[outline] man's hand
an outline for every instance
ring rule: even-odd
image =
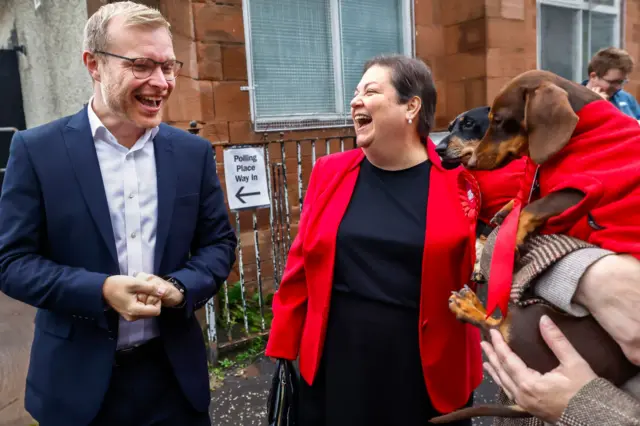
[[[604,100],[608,100],[609,99],[609,95],[599,87],[589,87],[591,90],[601,96]]]
[[[632,256],[626,255],[610,255],[602,258],[589,267],[581,279],[574,298],[575,301],[585,307],[621,347],[627,358],[636,365],[640,365],[640,302],[640,262]]]
[[[543,338],[560,362],[559,366],[553,370],[543,375],[527,367],[524,363],[508,346],[497,330],[491,330],[491,336],[493,347],[487,342],[482,342],[482,347],[489,361],[484,367],[498,384],[503,388],[509,398],[515,401],[518,405],[532,414],[546,421],[553,423],[557,422],[568,405],[572,397],[584,386],[597,377],[586,361],[582,358],[554,323],[547,317],[543,315],[540,325],[540,330]]]
[[[141,280],[133,277],[123,275],[109,276],[105,281],[102,288],[103,296],[106,303],[110,306],[128,321],[134,321],[138,319],[154,317],[160,315],[160,303],[156,299],[156,303],[146,303],[139,300],[138,295],[142,294],[154,297],[161,297],[165,294],[166,289],[153,282]]]
[[[180,305],[184,301],[184,296],[175,286],[159,277],[151,274],[141,273],[137,273],[136,278],[156,285],[158,288],[163,289],[163,294],[158,296],[145,294],[139,294],[138,299],[140,302],[153,305],[160,302],[163,307],[172,307]]]

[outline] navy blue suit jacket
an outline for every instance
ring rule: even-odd
[[[98,412],[109,383],[117,341],[118,315],[112,310],[107,310],[102,297],[102,285],[107,276],[119,274],[115,243],[103,183],[85,106],[78,114],[14,134],[0,201],[0,290],[13,298],[38,308],[25,397],[26,408],[34,418],[50,425],[87,425]],[[226,278],[235,260],[236,237],[230,224],[210,145],[206,140],[162,123],[154,144],[157,171],[158,201],[155,271],[158,276],[172,275],[186,287],[186,305],[184,309],[163,309],[159,319],[161,337],[183,392],[197,410],[206,411],[210,400],[207,362],[203,334],[194,313],[212,297]]]

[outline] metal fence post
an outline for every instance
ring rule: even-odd
[[[270,199],[269,211],[260,213],[268,216],[268,224],[261,228],[258,226],[260,214],[258,209],[251,210],[252,229],[245,232],[252,232],[256,266],[255,275],[247,266],[246,250],[250,247],[246,244],[238,243],[238,282],[225,281],[219,293],[206,304],[206,333],[209,339],[209,362],[216,362],[219,354],[235,349],[258,338],[268,335],[270,326],[267,316],[271,314],[269,301],[273,291],[278,289],[292,240],[291,230],[292,214],[290,202],[295,202],[296,195],[288,193],[289,185],[296,185],[298,202],[302,211],[305,188],[304,178],[306,167],[312,168],[317,160],[316,141],[320,144],[324,141],[326,155],[330,154],[330,140],[337,139],[341,151],[349,149],[356,144],[346,143],[353,141],[353,137],[321,137],[286,140],[283,132],[271,140],[265,133],[263,141],[249,144],[264,147],[267,185]],[[273,289],[266,294],[265,275],[262,267],[263,255],[261,248],[272,256],[273,272]],[[290,164],[295,161],[297,182],[288,182],[286,146],[294,147],[288,144],[295,144],[296,156]],[[241,239],[240,213],[236,211],[230,215],[235,217],[235,226],[238,239]],[[191,121],[188,130],[192,134],[199,134],[201,128],[196,121]],[[308,142],[311,149],[309,155],[303,155],[303,142]],[[270,241],[272,250],[264,250],[260,241]],[[272,157],[270,147],[274,148]],[[289,200],[290,194],[294,199]],[[270,232],[268,236],[263,232]],[[216,152],[214,147],[214,160]]]

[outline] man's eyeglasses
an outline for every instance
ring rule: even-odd
[[[151,75],[157,66],[161,67],[164,76],[167,81],[170,81],[175,79],[183,65],[182,61],[171,59],[163,62],[159,62],[149,58],[140,57],[138,58],[130,58],[102,51],[95,51],[95,53],[113,57],[125,60],[131,62],[132,66],[131,67],[133,74],[137,79],[146,79]]]
[[[610,80],[606,79],[602,77],[598,77],[602,80],[606,82],[611,85],[617,86],[621,86],[625,85],[629,80],[628,79]]]

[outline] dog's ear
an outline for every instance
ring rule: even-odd
[[[528,136],[529,154],[534,162],[541,164],[558,152],[568,143],[579,119],[570,105],[567,92],[555,84],[548,82],[542,82],[539,86],[526,92],[525,107],[525,124]]]

